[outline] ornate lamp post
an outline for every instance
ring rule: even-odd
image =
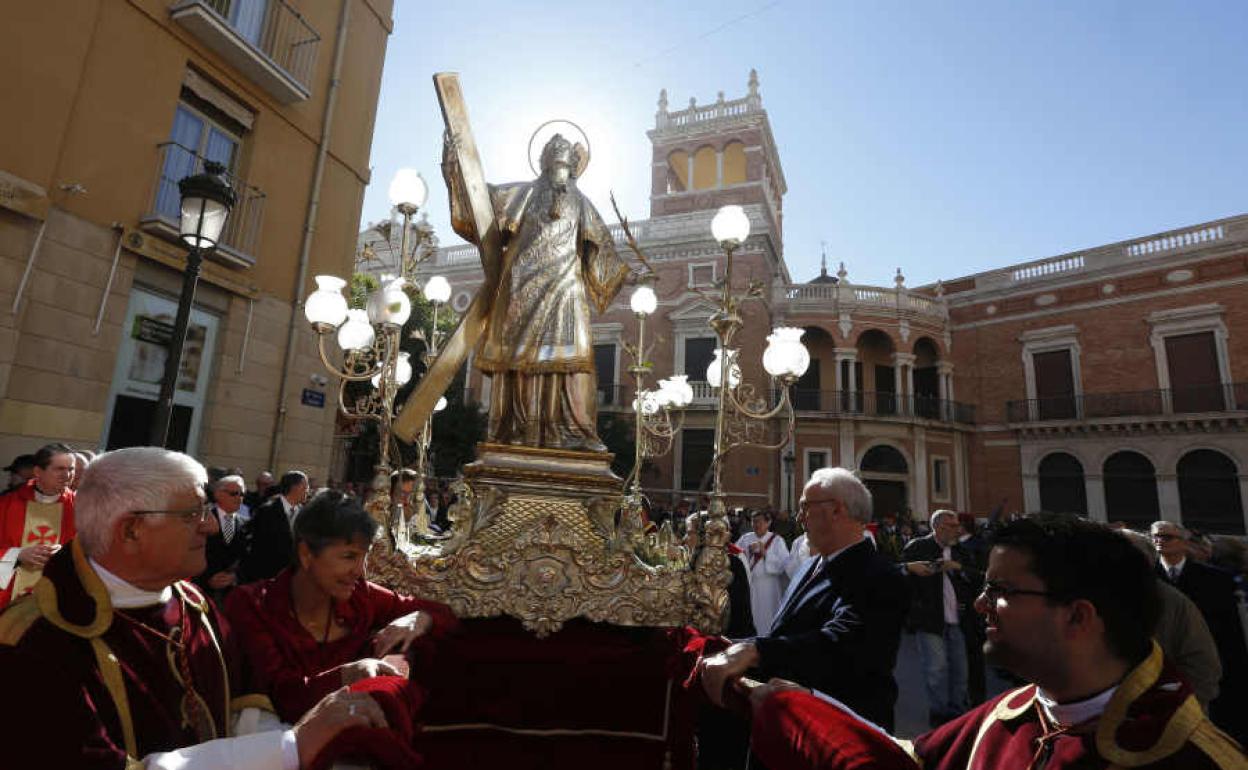
[[[429,523],[425,514],[425,490],[428,473],[428,457],[432,434],[432,416],[425,423],[417,439],[417,478],[412,496],[416,506],[416,512],[412,519],[415,523],[413,528],[418,535],[427,535]],[[446,278],[437,274],[429,278],[423,289],[424,296],[433,306],[431,329],[427,337],[426,367],[431,366],[438,355],[439,332],[437,327],[439,307],[450,299],[451,287]],[[435,413],[445,408],[447,403],[445,397],[441,397],[433,409]]]
[[[630,298],[630,307],[638,320],[638,335],[635,347],[626,343],[624,347],[632,362],[629,372],[633,375],[636,393],[633,404],[635,419],[635,447],[633,468],[625,483],[625,497],[623,503],[623,515],[625,519],[621,528],[626,538],[638,544],[642,533],[643,496],[640,477],[644,459],[661,456],[670,451],[673,439],[683,425],[683,415],[674,423],[671,410],[683,410],[692,400],[694,391],[683,374],[659,381],[657,390],[645,390],[645,378],[653,368],[645,346],[645,319],[657,308],[657,299],[653,287],[653,276],[644,276]]]
[[[404,289],[408,281],[408,241],[411,218],[426,201],[427,187],[419,174],[409,168],[397,173],[389,188],[392,205],[403,215],[399,270],[401,275],[386,282],[368,298],[366,309],[349,309],[343,290],[348,282],[334,276],[316,276],[318,288],[305,301],[305,315],[318,336],[318,349],[323,365],[340,380],[338,398],[340,413],[349,420],[375,422],[379,436],[379,455],[366,508],[374,518],[385,527],[397,544],[405,539],[403,521],[396,521],[390,493],[391,426],[394,416],[394,403],[397,392],[413,377],[409,353],[400,350],[400,333],[411,314],[411,303]],[[344,355],[342,365],[332,364],[325,348],[325,339],[333,332]],[[372,383],[362,395],[359,383]]]
[[[718,554],[728,537],[725,496],[722,484],[723,459],[735,447],[750,445],[779,449],[791,441],[794,425],[794,415],[789,390],[809,365],[809,353],[801,342],[802,328],[780,327],[773,330],[763,357],[764,370],[780,384],[780,397],[775,407],[767,408],[767,398],[756,395],[753,386],[743,383],[737,358],[738,350],[733,347],[734,337],[744,324],[738,310],[742,301],[759,296],[754,286],[741,295],[734,294],[732,287],[733,254],[749,236],[749,219],[740,205],[728,205],[721,208],[712,220],[712,234],[726,253],[725,277],[717,308],[709,322],[721,343],[706,373],[708,384],[717,390],[718,404],[716,415],[712,465],[712,484],[706,537],[709,550]],[[787,424],[784,437],[777,444],[766,444],[763,439],[764,426],[770,419],[785,416]]]
[[[213,161],[206,161],[202,173],[184,178],[179,182],[181,201],[180,236],[190,249],[188,255],[174,328],[170,341],[150,442],[154,446],[167,446],[176,384],[189,323],[189,315],[193,305],[204,254],[215,248],[237,196],[224,176],[226,167]]]

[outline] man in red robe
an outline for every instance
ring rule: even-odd
[[[18,600],[0,615],[0,679],[12,697],[0,720],[0,739],[6,766],[99,769],[244,767],[289,770],[307,767],[347,727],[385,727],[386,720],[377,701],[369,695],[341,690],[324,699],[288,730],[253,708],[267,705],[247,693],[230,632],[211,604],[188,579],[205,569],[205,539],[217,528],[204,499],[205,470],[187,455],[145,446],[106,453],[90,464],[76,495],[78,538],[51,558],[32,595]],[[264,731],[238,737],[247,728]]]
[[[1150,636],[1158,616],[1156,589],[1148,564],[1128,542],[1101,525],[1068,516],[1038,516],[1009,523],[995,538],[983,591],[975,605],[987,622],[985,652],[989,660],[1032,683],[1000,696],[909,743],[896,741],[837,702],[778,679],[753,691],[753,749],[770,770],[806,768],[924,768],[928,770],[1012,770],[1119,767],[1192,770],[1248,767],[1243,749],[1206,719],[1189,685],[1166,660]]]
[[[75,467],[73,451],[63,444],[54,443],[42,447],[34,456],[33,477],[21,487],[0,498],[0,610],[14,599],[31,592],[49,558],[75,535],[74,508],[74,493],[69,487]]]

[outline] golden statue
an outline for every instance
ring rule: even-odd
[[[555,133],[541,150],[540,175],[535,181],[489,186],[489,197],[502,238],[502,260],[500,280],[477,351],[476,366],[490,377],[489,443],[588,451],[606,451],[596,433],[596,376],[593,363],[590,303],[598,313],[604,312],[631,271],[615,250],[614,240],[594,205],[578,190],[576,180],[586,163],[585,148]],[[455,147],[447,134],[442,167],[448,190],[452,226],[460,236],[479,246]]]

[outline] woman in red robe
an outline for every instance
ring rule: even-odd
[[[331,490],[314,497],[295,518],[294,529],[296,564],[268,580],[240,587],[230,594],[225,611],[247,656],[257,689],[268,694],[283,721],[294,723],[324,695],[372,676],[407,676],[405,661],[387,655],[409,656],[422,652],[429,653],[432,643],[457,626],[457,621],[447,605],[398,595],[364,579],[365,560],[377,526],[356,498]]]

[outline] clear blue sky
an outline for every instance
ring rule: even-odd
[[[526,146],[533,128],[548,118],[571,118],[587,128],[595,157],[581,184],[611,221],[608,188],[633,220],[648,217],[650,149],[645,131],[653,126],[658,91],[667,87],[672,106],[744,95],[749,68],[756,68],[789,186],[785,202],[785,256],[796,281],[816,275],[824,240],[832,268],[843,259],[852,282],[889,285],[899,265],[912,286],[1248,211],[1248,2],[999,2],[721,0],[554,3],[396,0],[395,32],[389,41],[372,153],[373,181],[365,196],[364,221],[388,216],[387,185],[397,167],[419,168],[430,184],[429,216],[445,245],[461,242],[450,230],[439,167],[442,123],[430,77],[434,71],[459,71],[487,176],[493,183],[528,178]]]

